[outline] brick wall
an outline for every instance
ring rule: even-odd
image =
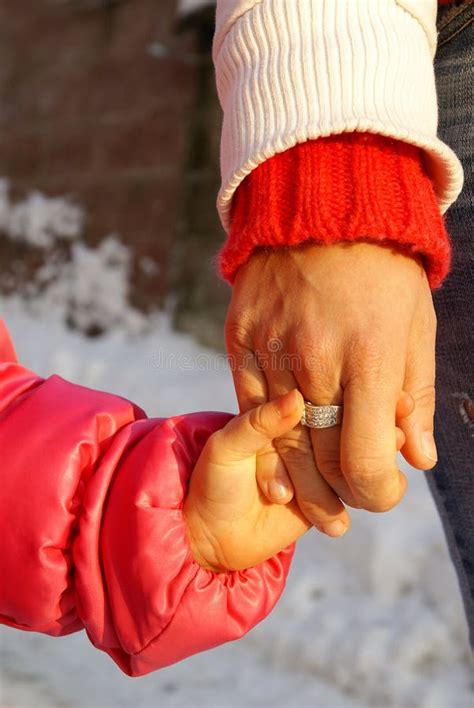
[[[214,213],[215,191],[217,187],[217,158],[215,146],[208,154],[206,168],[194,162],[195,129],[193,125],[203,52],[193,28],[176,33],[176,0],[24,0],[20,3],[0,2],[0,174],[9,177],[17,194],[37,188],[51,195],[71,194],[87,208],[86,240],[92,244],[114,231],[133,247],[138,260],[145,255],[159,263],[161,276],[148,278],[137,271],[134,286],[135,301],[141,305],[159,302],[180,280],[188,246],[175,243],[176,234],[185,240],[190,221],[184,210],[190,208],[185,189],[190,179],[207,181],[201,206],[192,204],[193,213],[208,214],[207,223],[212,232],[208,255],[222,236]],[[210,92],[211,114],[218,116],[214,94]],[[173,263],[174,286],[169,281],[170,259]],[[220,287],[216,280],[209,289],[211,293]],[[218,139],[218,119],[213,128]]]

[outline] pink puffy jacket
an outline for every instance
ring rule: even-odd
[[[227,422],[230,416],[223,413],[200,413],[165,419],[149,419],[136,405],[120,397],[74,385],[56,375],[44,380],[18,363],[6,329],[0,319],[0,622],[20,629],[62,636],[85,628],[93,645],[109,654],[127,675],[140,676],[244,634],[269,613],[282,593],[294,546],[268,561],[247,571],[216,575],[200,567],[191,556],[182,515],[182,505],[191,471],[208,436]]]

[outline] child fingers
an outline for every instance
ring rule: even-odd
[[[257,481],[260,489],[264,496],[271,502],[281,504],[286,504],[293,498],[294,494],[293,486],[289,477],[284,463],[271,442],[270,444],[258,453],[256,468]]]
[[[243,460],[265,448],[271,440],[288,432],[298,424],[302,415],[304,403],[300,392],[295,389],[286,394],[252,409],[246,413],[235,418],[218,433],[218,438],[229,462]]]

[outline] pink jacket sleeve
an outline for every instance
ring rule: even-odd
[[[69,383],[56,375],[44,380],[22,366],[17,361],[5,328],[0,321],[0,621],[15,628],[62,636],[84,628],[93,645],[109,654],[128,676],[142,675],[224,642],[239,638],[269,613],[282,593],[294,546],[263,564],[245,571],[216,574],[203,569],[192,559],[181,511],[189,477],[207,437],[230,419],[227,413],[200,413],[165,419],[150,419],[134,404],[119,397]]]

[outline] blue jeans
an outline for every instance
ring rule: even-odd
[[[471,644],[474,648],[474,236],[472,232],[473,179],[472,174],[473,151],[472,86],[473,81],[472,50],[474,43],[474,4],[466,2],[440,11],[438,19],[439,40],[435,64],[440,112],[439,136],[457,153],[463,164],[466,180],[463,193],[447,215],[447,225],[453,245],[453,263],[451,272],[441,289],[434,293],[434,303],[438,318],[435,435],[438,447],[439,461],[433,472],[425,473],[442,520],[451,556],[457,572],[469,626]]]

